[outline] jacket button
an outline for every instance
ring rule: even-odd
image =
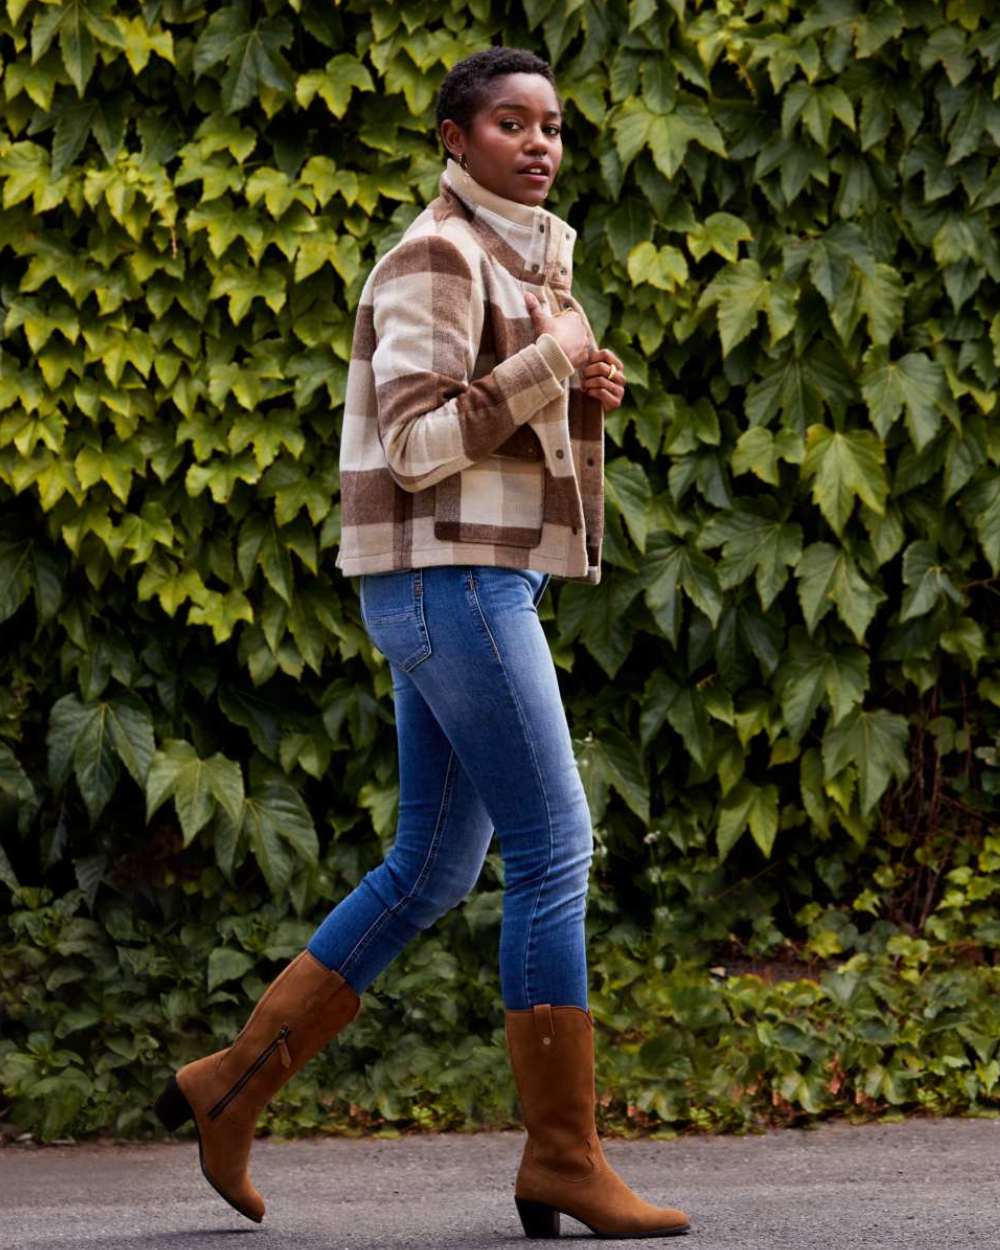
[[[572,528],[572,532],[575,536],[579,531],[579,527],[573,524]]]
[[[588,457],[586,462],[588,466],[593,466],[594,464],[594,460],[592,457]]]
[[[545,232],[545,228],[544,224],[539,224],[539,233],[544,234]]]
[[[559,448],[555,452],[556,457],[561,459],[564,457],[564,453],[563,449]]]
[[[564,275],[567,273],[567,267],[565,266],[561,266],[560,269],[560,273]]]
[[[536,263],[531,266],[533,272],[538,272],[540,268],[539,264]]]

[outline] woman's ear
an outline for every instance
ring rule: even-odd
[[[451,119],[445,119],[441,124],[439,133],[448,155],[457,162],[461,163],[463,155],[464,136],[460,126]]]

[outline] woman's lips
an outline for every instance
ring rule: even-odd
[[[524,171],[519,171],[519,176],[527,180],[537,186],[543,186],[547,184],[550,176],[546,173],[535,173]]]

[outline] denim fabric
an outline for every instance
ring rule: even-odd
[[[506,1009],[524,1009],[542,1002],[588,1008],[584,921],[593,838],[589,811],[573,751],[552,657],[536,609],[550,574],[490,565],[446,565],[360,576],[361,614],[371,641],[390,662],[394,694],[400,781],[399,819],[394,844],[384,859],[325,919],[308,943],[311,952],[361,993],[412,938],[461,901],[476,883],[495,828],[504,867],[504,898],[499,957],[501,994]]]

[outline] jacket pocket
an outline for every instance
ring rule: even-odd
[[[423,608],[423,574],[420,568],[386,573],[361,575],[359,589],[361,615],[369,638],[378,651],[403,672],[409,672],[432,654]]]
[[[439,541],[490,544],[530,548],[541,542],[544,515],[547,474],[543,461],[492,455],[462,471],[438,482],[435,487],[434,518],[434,535]]]

